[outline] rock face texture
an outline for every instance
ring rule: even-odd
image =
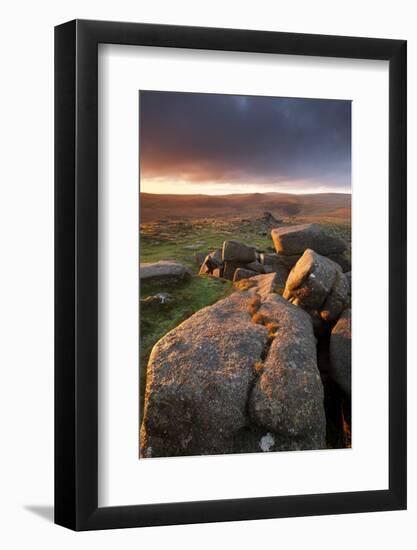
[[[249,311],[252,294],[242,291],[199,311],[160,340],[154,347],[148,364],[144,416],[141,432],[141,453],[143,457],[212,454],[233,452],[233,440],[236,434],[247,425],[246,405],[253,379],[253,366],[260,358],[267,340],[267,331],[264,327],[253,323]]]
[[[317,366],[316,353],[316,343],[310,318],[303,310],[291,306],[280,296],[271,294],[264,301],[258,311],[265,323],[272,327],[272,342],[258,379],[251,394],[249,407],[251,418],[256,424],[266,428],[271,432],[290,439],[301,448],[317,449],[325,446],[325,435],[326,423],[323,405],[323,387]]]
[[[303,310],[293,306],[273,292],[276,273],[251,277],[253,285],[249,290],[238,292],[196,313],[161,339],[152,350],[148,365],[144,415],[140,437],[142,457],[170,456],[319,448],[325,447],[325,426],[323,402],[323,391],[316,363],[316,348],[310,318]]]
[[[307,248],[311,248],[321,255],[335,254],[344,252],[346,248],[346,243],[341,239],[330,232],[327,228],[322,225],[314,223],[297,225],[277,228],[272,230],[271,234],[277,253],[289,256],[293,255],[302,254]]]
[[[157,281],[161,280],[172,281],[178,281],[190,279],[192,277],[192,273],[188,268],[178,261],[168,261],[163,260],[153,263],[141,263],[139,273],[141,281]]]
[[[330,342],[330,374],[332,378],[347,395],[351,397],[351,309],[347,309],[343,313],[332,330]]]
[[[335,321],[347,304],[349,292],[349,284],[339,265],[334,262],[310,249],[307,249],[291,271],[286,282],[283,297],[295,305],[307,310],[319,311],[322,319],[326,321]]]

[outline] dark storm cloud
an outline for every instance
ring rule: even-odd
[[[140,92],[140,156],[142,177],[180,178],[191,183],[210,181],[238,184],[245,182],[279,183],[285,181],[306,181],[343,190],[350,188],[351,163],[351,102],[344,101],[181,93],[159,92]]]

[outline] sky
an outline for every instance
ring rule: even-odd
[[[333,192],[351,192],[351,101],[290,98],[146,91],[141,91],[139,100],[140,162],[140,192],[184,194],[207,194],[212,195],[236,193],[269,192],[304,193]]]

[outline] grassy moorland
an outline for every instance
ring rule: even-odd
[[[211,251],[222,246],[223,240],[237,240],[265,251],[274,251],[270,231],[275,222],[265,220],[263,216],[259,215],[251,217],[234,217],[226,219],[211,219],[207,218],[181,221],[166,219],[140,224],[140,263],[164,260],[177,260],[188,266],[194,274],[198,274],[198,265],[195,258],[196,253]],[[146,378],[146,368],[150,353],[155,343],[167,333],[198,310],[219,300],[232,292],[232,284],[228,281],[207,276],[194,277],[188,282],[169,286],[158,283],[141,283],[140,334],[140,383],[142,407]],[[331,216],[301,216],[285,218],[280,222],[290,224],[314,221],[326,224],[332,231],[350,242],[350,220]],[[171,300],[166,303],[155,306],[145,304],[142,300],[164,291],[170,295]]]

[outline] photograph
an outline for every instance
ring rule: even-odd
[[[140,319],[139,458],[350,448],[352,439],[351,406],[351,100],[341,100],[155,91],[139,91],[140,240],[139,249]]]

